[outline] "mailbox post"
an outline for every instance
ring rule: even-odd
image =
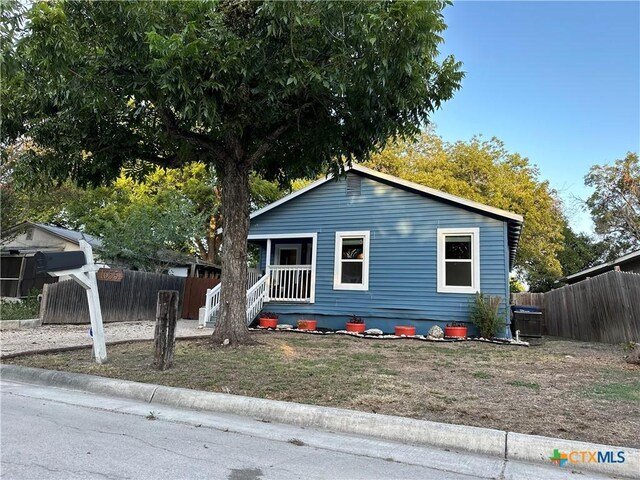
[[[103,365],[107,360],[107,356],[101,309],[97,285],[96,272],[97,268],[94,262],[92,248],[85,240],[79,240],[81,251],[48,253],[38,252],[36,256],[36,271],[41,272],[46,272],[50,275],[59,277],[68,275],[77,283],[85,289],[87,297],[90,317],[91,327],[93,334],[93,345],[96,362]]]

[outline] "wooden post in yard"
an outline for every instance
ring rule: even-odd
[[[157,311],[154,338],[155,351],[154,356],[154,364],[155,368],[162,371],[172,367],[175,349],[176,333],[176,329],[178,314],[178,298],[179,292],[174,290],[160,290],[158,294]]]

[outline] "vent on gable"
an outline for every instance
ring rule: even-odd
[[[362,178],[357,175],[349,174],[347,175],[346,188],[346,192],[347,196],[357,196],[361,194],[361,182]]]

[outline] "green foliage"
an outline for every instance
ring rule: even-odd
[[[540,385],[538,383],[522,381],[520,380],[516,380],[508,382],[509,385],[517,387],[521,387],[530,389],[534,390],[538,390],[540,389]]]
[[[518,277],[511,276],[509,280],[509,283],[510,293],[517,293],[524,292],[525,290],[525,286],[516,278]]]
[[[478,371],[476,372],[475,372],[471,375],[475,378],[482,379],[489,379],[494,378],[494,375],[491,374],[487,372],[482,371]]]
[[[601,263],[605,260],[605,255],[609,247],[606,241],[597,241],[587,234],[574,232],[568,225],[565,225],[564,232],[564,248],[558,255],[558,259],[561,263],[564,275],[569,275],[591,267]]]
[[[540,180],[537,168],[519,154],[508,152],[501,141],[495,138],[487,141],[477,136],[466,142],[447,143],[432,132],[426,132],[415,142],[400,141],[390,144],[380,153],[372,156],[366,166],[424,185],[482,203],[523,215],[524,225],[514,267],[530,285],[538,272],[545,272],[559,279],[562,272],[557,256],[562,248],[562,232],[563,224],[560,201],[547,182]]]
[[[177,166],[186,161],[203,160],[221,165],[233,162],[248,172],[253,166],[267,178],[295,178],[309,176],[331,164],[336,169],[344,160],[363,158],[376,146],[391,136],[416,134],[431,114],[459,88],[463,74],[452,56],[436,61],[445,25],[441,11],[447,2],[204,2],[35,2],[28,12],[24,31],[10,45],[25,81],[4,93],[20,104],[7,113],[7,134],[27,133],[37,144],[49,147],[46,160],[33,159],[31,170],[45,170],[56,179],[72,176],[80,181],[98,183],[117,176],[121,167],[144,160],[163,166]]]
[[[499,329],[504,323],[498,315],[498,311],[502,298],[497,296],[490,296],[478,292],[475,296],[474,302],[471,306],[470,311],[470,318],[475,326],[480,330],[480,335],[485,338],[493,338],[497,334]]]
[[[590,212],[595,225],[596,232],[601,235],[610,246],[609,258],[613,258],[628,251],[640,249],[640,164],[638,154],[630,152],[622,159],[616,160],[613,165],[597,165],[592,167],[589,174],[585,176],[585,185],[594,188],[594,193],[587,199],[586,204]]]
[[[216,230],[221,226],[220,191],[214,169],[198,162],[194,162],[177,169],[155,167],[136,172],[123,169],[117,179],[106,186],[81,188],[70,180],[58,185],[39,184],[35,185],[16,184],[9,174],[6,182],[0,185],[2,196],[2,208],[0,212],[3,230],[26,220],[57,225],[86,232],[105,239],[105,249],[101,258],[127,262],[143,269],[162,269],[169,258],[165,253],[163,262],[158,259],[158,250],[172,250],[186,254],[194,254],[204,260],[214,263],[219,263],[220,234]],[[276,183],[266,181],[253,174],[250,180],[252,208],[257,209],[280,198],[284,194]]]
[[[18,320],[38,318],[39,314],[40,303],[38,299],[39,291],[33,290],[29,292],[28,297],[19,302],[10,302],[0,301],[0,319],[5,320]]]

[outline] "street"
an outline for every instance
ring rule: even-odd
[[[394,479],[445,479],[494,478],[516,479],[607,478],[595,475],[572,474],[570,470],[551,466],[506,462],[502,459],[401,444],[373,439],[262,422],[258,420],[230,415],[196,412],[68,390],[2,381],[1,386],[1,479],[115,479],[183,479],[207,478],[237,480],[268,479]]]

